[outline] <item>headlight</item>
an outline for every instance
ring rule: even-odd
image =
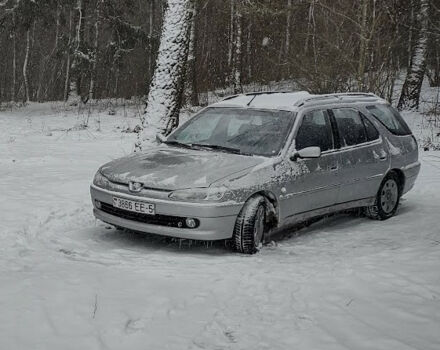
[[[173,191],[173,192],[169,194],[169,198],[174,200],[183,201],[189,201],[193,202],[202,201],[221,201],[228,192],[228,189],[225,187],[214,187],[212,188],[198,188],[182,190]]]
[[[93,182],[93,184],[99,187],[109,187],[110,183],[110,181],[98,171],[95,176]]]

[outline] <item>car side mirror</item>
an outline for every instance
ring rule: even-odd
[[[317,158],[321,157],[321,151],[320,147],[307,147],[305,148],[295,152],[290,158],[290,160],[295,161],[298,159],[306,159]]]
[[[164,143],[166,141],[166,137],[162,134],[161,133],[157,133],[156,136],[156,140],[158,143],[159,144]]]

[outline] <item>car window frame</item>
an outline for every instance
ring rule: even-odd
[[[365,114],[360,111],[359,113],[361,117],[366,133],[368,142],[372,142],[376,141],[380,139],[381,135],[380,131],[375,125]],[[371,124],[372,128],[373,127],[377,134],[378,135],[377,138],[376,138],[372,140],[368,140],[368,134],[367,127],[365,121],[366,121]]]
[[[382,142],[382,135],[380,131],[368,117],[359,109],[355,107],[351,106],[336,106],[329,108],[329,113],[334,123],[334,133],[337,135],[339,150],[343,150],[355,148],[360,147],[367,146],[371,144],[380,143]],[[333,109],[350,109],[356,112],[361,119],[363,127],[364,125],[365,134],[367,138],[367,141],[353,145],[345,146],[342,145],[342,141],[340,136],[336,118]],[[377,131],[379,135],[377,139],[369,141],[365,124],[362,119],[365,118],[373,124]]]
[[[394,113],[392,113],[393,118],[396,118],[397,121],[401,126],[402,124],[404,129],[407,129],[408,133],[404,134],[400,134],[395,132],[395,131],[390,129],[384,122],[371,111],[372,107],[377,109],[380,105],[391,108],[391,109],[395,109],[394,107],[389,104],[385,103],[379,103],[371,104],[372,103],[365,105],[365,110],[367,110],[370,115],[376,120],[389,132],[393,135],[399,137],[413,136],[413,132],[399,112],[395,110],[398,114],[399,118],[395,117]]]
[[[333,148],[325,151],[322,151],[321,154],[326,154],[334,152],[338,150],[339,140],[335,134],[334,125],[334,123],[332,119],[333,117],[328,108],[314,108],[312,109],[308,109],[301,113],[301,115],[297,116],[298,120],[298,125],[293,132],[292,144],[294,144],[295,151],[300,151],[297,149],[297,145],[296,141],[298,133],[303,124],[304,117],[310,113],[312,113],[318,111],[322,111],[326,112],[329,118],[331,131],[332,131],[333,144]]]

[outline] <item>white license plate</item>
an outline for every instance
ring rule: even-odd
[[[135,201],[120,198],[116,197],[113,197],[113,206],[117,208],[133,212],[146,214],[151,215],[155,215],[155,205],[150,203]]]

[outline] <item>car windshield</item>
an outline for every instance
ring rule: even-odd
[[[208,108],[203,111],[191,119],[168,138],[167,143],[187,147],[205,147],[221,151],[252,155],[273,156],[279,154],[293,123],[295,116],[294,112],[274,110],[264,110],[232,108]]]

